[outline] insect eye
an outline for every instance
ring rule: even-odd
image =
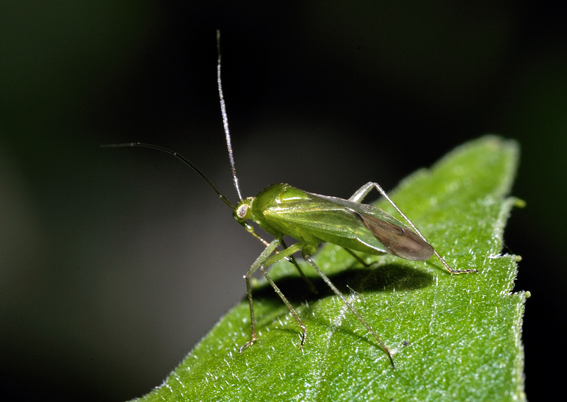
[[[248,210],[248,206],[247,204],[243,204],[237,209],[236,214],[238,218],[243,219],[244,219],[246,215]]]

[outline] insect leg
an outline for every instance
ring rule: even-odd
[[[270,277],[265,270],[263,265],[261,265],[260,268],[262,272],[275,291],[280,297],[293,316],[300,327],[302,331],[300,347],[302,348],[305,342],[306,336],[307,331],[305,326],[300,319],[298,314],[293,307],[275,283]]]
[[[353,194],[349,199],[349,201],[357,202],[361,202],[372,189],[374,188],[390,203],[409,225],[421,239],[430,244],[417,228],[401,210],[390,198],[378,183],[374,182],[368,182]],[[458,270],[451,268],[434,248],[433,252],[434,254],[451,274],[468,273],[477,273],[478,271],[474,269],[468,269]]]
[[[238,352],[251,345],[257,340],[257,334],[253,309],[252,290],[250,284],[250,279],[253,273],[259,268],[275,291],[280,297],[295,319],[302,331],[301,344],[302,349],[306,338],[306,328],[300,319],[298,314],[291,304],[265,270],[264,266],[269,266],[282,259],[285,259],[302,248],[302,243],[297,243],[277,254],[271,255],[281,242],[281,239],[274,239],[269,245],[260,255],[251,267],[245,276],[250,310],[251,322],[252,339],[240,348]]]
[[[280,260],[286,258],[290,256],[296,252],[302,249],[304,245],[303,243],[295,243],[290,247],[284,248],[286,249],[277,254],[272,256],[265,260],[263,264],[260,265],[260,269],[268,281],[275,291],[280,297],[288,309],[295,319],[302,331],[301,342],[300,346],[302,349],[306,339],[307,331],[305,326],[300,319],[298,314],[291,304],[287,299],[283,293],[271,278],[265,270],[264,267],[267,267]],[[281,242],[281,238],[279,241]]]
[[[318,291],[309,279],[303,272],[301,268],[295,259],[291,254],[288,258],[287,256],[286,259],[290,262],[296,267],[300,274],[302,278],[307,284],[309,286],[312,293],[318,294]],[[282,238],[281,243],[284,248],[284,249],[288,249],[288,247]],[[357,258],[359,257],[354,257]]]
[[[244,277],[246,282],[248,301],[249,299],[249,306],[251,322],[251,340],[238,349],[240,354],[243,349],[253,344],[257,339],[256,325],[254,315],[252,292],[250,283],[250,279],[253,274],[269,257],[280,243],[279,239],[275,239],[269,244],[252,265]]]
[[[307,284],[310,288],[311,292],[317,294],[318,292],[317,290],[310,280],[306,277],[301,268],[295,259],[292,255],[284,258],[288,261],[292,263],[296,268],[299,272],[302,278]],[[261,242],[267,247],[270,246],[268,242],[255,233],[254,228],[246,222],[239,222],[246,230]],[[281,238],[281,245],[283,246],[284,250],[288,248],[284,242]],[[278,249],[273,251],[276,253],[279,253]]]
[[[342,248],[346,251],[354,257],[352,258],[354,258],[365,267],[369,267],[370,265],[368,264],[353,251],[347,248]]]
[[[344,296],[340,291],[331,281],[319,268],[314,262],[310,256],[304,256],[305,260],[307,260],[327,284],[342,301],[350,310],[356,317],[366,328],[378,342],[386,353],[394,369],[395,369],[395,365],[391,354],[389,350],[383,342],[377,335],[367,322],[362,318],[352,305]]]
[[[349,201],[361,203],[364,199],[373,188],[375,183],[371,182],[368,182],[355,192],[349,199]]]

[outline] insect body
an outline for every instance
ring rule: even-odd
[[[390,253],[407,260],[428,260],[433,254],[433,249],[429,243],[418,236],[402,223],[378,208],[359,202],[305,192],[286,184],[276,184],[265,189],[257,197],[244,200],[236,206],[235,217],[238,221],[249,219],[257,223],[262,229],[280,238],[284,235],[289,235],[304,244],[303,249],[310,254],[315,252],[319,243],[330,242],[351,250],[380,255]],[[361,189],[363,191],[375,183],[369,183]],[[358,191],[353,197],[358,196]]]
[[[458,270],[451,268],[377,183],[369,182],[356,191],[348,200],[305,192],[286,184],[277,184],[267,187],[255,197],[242,199],[237,179],[220,76],[220,58],[219,33],[217,32],[218,59],[217,64],[217,80],[223,120],[234,184],[240,200],[235,207],[194,164],[179,154],[163,147],[141,143],[103,145],[103,147],[144,147],[158,150],[173,155],[188,165],[200,175],[232,210],[235,220],[266,246],[264,250],[250,268],[245,276],[251,317],[251,339],[239,349],[240,353],[257,340],[257,334],[250,280],[253,273],[260,269],[270,284],[288,308],[302,330],[300,347],[305,343],[307,330],[296,311],[266,271],[267,267],[278,261],[285,259],[293,263],[314,292],[316,291],[292,256],[301,250],[303,258],[308,262],[383,348],[395,369],[394,361],[388,348],[351,304],[314,262],[312,257],[316,252],[320,243],[327,242],[341,246],[352,254],[352,250],[377,255],[389,253],[408,260],[427,260],[434,254],[450,273],[468,273],[477,271],[472,269]],[[371,189],[376,189],[397,211],[409,225],[407,226],[382,210],[362,202]],[[276,238],[269,242],[257,235],[248,221],[251,221]],[[287,234],[298,241],[289,247],[282,240]]]
[[[268,187],[255,197],[246,198],[237,205],[234,211],[234,217],[240,224],[245,224],[245,220],[251,220],[267,232],[276,237],[252,266],[245,277],[247,284],[252,326],[252,339],[239,350],[249,346],[257,340],[253,310],[252,294],[249,281],[252,274],[260,268],[272,286],[288,307],[303,331],[301,345],[305,343],[306,329],[298,315],[274,282],[269,277],[264,268],[300,250],[303,256],[381,345],[394,365],[391,355],[388,349],[372,329],[314,262],[311,257],[317,251],[319,243],[328,242],[341,246],[348,251],[354,250],[370,254],[381,255],[389,253],[408,260],[428,260],[434,253],[450,273],[470,273],[476,270],[455,270],[449,266],[377,183],[370,182],[363,186],[348,200],[305,192],[286,184],[276,184]],[[390,215],[378,208],[360,202],[373,188],[377,189],[407,221],[411,229]],[[286,234],[299,241],[278,254],[271,255]]]

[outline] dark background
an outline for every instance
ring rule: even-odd
[[[244,196],[257,194],[267,184],[284,181],[309,191],[348,198],[365,181],[379,181],[387,190],[418,167],[428,166],[457,145],[489,132],[518,140],[522,147],[521,165],[513,194],[527,201],[527,209],[514,211],[505,236],[507,252],[523,255],[516,290],[529,290],[523,334],[526,358],[526,392],[531,401],[551,399],[564,382],[561,367],[566,356],[564,300],[567,272],[564,268],[567,142],[567,3],[561,1],[397,2],[296,1],[282,3],[209,1],[192,7],[185,1],[38,1],[2,2],[0,9],[0,400],[121,401],[141,395],[160,383],[216,321],[246,293],[242,276],[262,247],[231,220],[231,212],[191,170],[165,154],[143,149],[101,149],[98,144],[137,141],[154,143],[179,151],[201,167],[229,198],[236,199],[230,178],[216,89],[215,29],[222,29],[223,79],[238,171]]]

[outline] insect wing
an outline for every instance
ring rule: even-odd
[[[334,197],[325,196],[314,194],[310,195],[322,200],[330,201],[339,205],[352,212],[387,250],[391,253],[399,257],[409,260],[428,260],[433,254],[433,247],[413,231],[393,217],[380,209],[367,204],[358,203]]]
[[[412,231],[406,228],[375,217],[371,215],[361,214],[355,212],[364,224],[381,243],[393,254],[399,257],[409,260],[428,260],[433,254],[433,247]]]
[[[347,209],[331,200],[320,198],[313,194],[307,193],[303,193],[305,197],[298,199],[288,199],[283,202],[277,204],[273,204],[265,208],[263,214],[271,225],[279,228],[283,232],[295,238],[304,238],[300,232],[312,233],[316,236],[324,234],[328,234],[345,238],[354,238],[361,233],[367,231],[363,223],[351,212]],[[322,238],[319,242],[328,240]]]

